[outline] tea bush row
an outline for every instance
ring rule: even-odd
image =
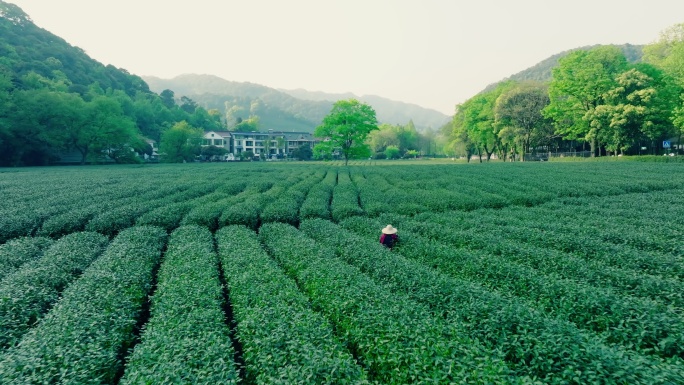
[[[611,290],[588,285],[586,283],[562,278],[554,274],[542,274],[525,266],[507,261],[502,257],[475,250],[461,249],[415,235],[411,236],[403,232],[401,250],[409,249],[412,255],[421,258],[421,262],[434,266],[449,275],[478,282],[495,290],[510,293],[531,302],[536,307],[556,316],[564,317],[583,329],[594,331],[609,343],[616,343],[646,353],[668,357],[681,356],[683,351],[684,323],[683,317],[671,308],[647,299],[618,294]]]
[[[574,324],[547,316],[522,301],[491,291],[475,283],[444,275],[431,268],[436,262],[424,258],[409,248],[413,235],[402,226],[400,242],[390,253],[374,239],[376,229],[383,223],[370,218],[349,218],[341,223],[342,227],[322,221],[307,221],[301,224],[303,231],[336,251],[339,257],[356,266],[379,282],[383,282],[395,291],[407,293],[412,299],[429,306],[434,313],[461,325],[463,332],[482,341],[491,351],[502,351],[507,363],[518,375],[536,379],[546,384],[589,383],[617,384],[622,383],[667,383],[683,373],[680,367],[662,360],[643,356],[604,344],[592,334],[580,331]]]
[[[434,318],[426,307],[411,300],[404,295],[392,292],[374,282],[358,270],[332,257],[331,253],[291,226],[279,223],[263,224],[258,235],[268,251],[300,285],[300,289],[308,295],[313,307],[331,321],[338,337],[345,343],[367,372],[371,381],[392,384],[450,382],[489,383],[515,383],[507,367],[496,355],[486,352],[474,359],[470,352],[476,351],[476,342],[460,335],[458,327],[448,327]]]
[[[54,242],[50,239],[45,237],[23,237],[8,241],[7,243],[0,245],[0,281],[6,276],[14,272],[24,264],[42,257],[44,251]]]
[[[194,225],[180,226],[171,235],[158,276],[157,288],[152,298],[151,318],[142,330],[140,343],[136,345],[128,360],[121,384],[152,384],[175,383],[210,384],[238,384],[238,372],[234,359],[234,352],[223,310],[223,296],[213,238],[208,229]]]
[[[242,357],[245,363],[246,383],[261,384],[361,384],[366,382],[364,373],[344,346],[334,338],[332,327],[322,316],[312,310],[307,298],[299,290],[296,285],[265,252],[259,242],[255,233],[243,226],[222,227],[216,234],[219,256],[221,260],[236,326],[236,335],[242,346]]]
[[[68,235],[57,241],[45,251],[44,257],[27,263],[13,273],[5,277],[0,283],[0,348],[15,344],[42,316],[59,298],[61,292],[83,272],[101,253],[109,240],[98,233],[82,232]]]
[[[337,185],[334,187],[331,204],[331,215],[334,220],[338,221],[350,216],[363,215],[363,211],[359,205],[359,197],[357,189],[350,177],[348,169],[343,169],[338,172],[337,177]]]
[[[152,287],[153,279],[167,236],[166,232],[160,228],[140,226],[121,231],[109,245],[103,254],[86,270],[82,276],[64,291],[61,298],[39,323],[26,333],[18,344],[8,349],[0,361],[0,378],[6,383],[15,385],[60,383],[67,384],[111,384],[119,376],[124,364],[123,357],[135,338],[136,325],[140,322],[148,295]]]

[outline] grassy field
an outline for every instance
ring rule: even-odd
[[[641,162],[613,159],[603,161],[469,164],[448,158],[393,161],[313,162],[285,162],[29,168],[0,170],[0,384],[116,384],[213,383],[269,384],[684,384],[684,167],[678,162]],[[389,223],[398,228],[400,243],[391,251],[379,244],[380,230]]]

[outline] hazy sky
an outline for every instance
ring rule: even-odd
[[[493,83],[536,64],[552,55],[568,49],[595,44],[648,44],[657,39],[662,30],[684,21],[684,0],[488,0],[200,0],[186,1],[164,0],[8,0],[23,9],[37,25],[59,36],[100,62],[125,69],[134,74],[170,78],[184,73],[211,74],[232,81],[246,81],[276,88],[297,88],[335,93],[350,92],[360,95],[372,94],[419,105],[451,115],[456,104],[461,103]]]

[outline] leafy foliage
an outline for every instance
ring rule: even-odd
[[[366,383],[365,374],[342,344],[334,337],[332,327],[326,319],[312,309],[307,298],[298,288],[295,281],[286,276],[276,263],[266,254],[253,231],[241,226],[229,226],[221,229],[216,235],[219,253],[237,325],[236,335],[242,344],[246,375],[246,381],[261,384],[357,384]]]
[[[275,377],[294,378],[299,369],[312,375],[311,381],[338,383],[345,372],[350,383],[382,383],[441,382],[653,384],[679,383],[682,377],[683,281],[681,254],[684,225],[684,173],[678,162],[634,162],[614,160],[525,164],[498,163],[475,167],[442,162],[354,162],[350,165],[288,162],[93,167],[89,168],[9,169],[0,174],[2,255],[13,265],[1,284],[37,263],[54,264],[56,245],[87,227],[115,237],[104,254],[61,290],[60,298],[40,311],[39,322],[30,321],[0,359],[0,382],[18,383],[69,382],[116,383],[124,372],[133,373],[132,351],[143,349],[138,332],[154,330],[155,347],[147,351],[159,370],[135,364],[142,383],[149,376],[180,371],[195,360],[218,367],[202,373],[208,378],[218,373],[243,381],[279,383]],[[221,328],[220,352],[201,344],[179,342],[194,332],[173,332],[188,327],[185,316],[209,307],[216,321],[195,322],[195,330]],[[32,272],[11,296],[27,310],[25,298],[56,297],[50,290],[32,290],[50,282],[45,276]],[[400,243],[389,252],[377,243],[381,228],[390,223],[399,229]],[[147,303],[161,303],[163,289],[173,299],[160,306],[171,322],[151,321],[146,312]],[[156,274],[167,231],[174,231],[174,240],[163,259],[170,272]],[[209,293],[208,307],[186,306],[188,300]],[[232,355],[235,348],[239,372],[227,370]],[[240,220],[255,228],[221,227]],[[625,87],[643,77],[635,73],[626,77]],[[642,65],[640,71],[655,80],[657,73]],[[163,225],[164,229],[139,226],[152,223]],[[13,309],[10,318],[29,313]],[[642,89],[626,87],[628,96]],[[62,265],[45,270],[56,275]]]
[[[19,344],[8,349],[0,361],[0,378],[10,383],[112,383],[123,365],[122,356],[134,340],[134,331],[153,281],[153,272],[158,263],[167,234],[159,228],[147,227],[135,227],[122,232],[109,245],[103,255],[90,266],[81,277],[65,290],[60,300],[38,325],[30,330],[22,339]]]
[[[322,153],[331,154],[336,151],[339,151],[345,160],[345,166],[350,158],[366,157],[370,154],[370,150],[365,142],[366,138],[372,131],[377,130],[377,122],[374,110],[369,105],[362,103],[354,99],[337,101],[328,115],[323,119],[323,123],[315,129],[314,136],[321,138],[325,138],[322,142],[316,145],[316,149]]]
[[[24,264],[31,261],[42,257],[44,251],[53,243],[51,239],[43,237],[21,237],[10,241],[0,246],[0,281],[6,276],[14,272]]]
[[[79,276],[100,254],[109,240],[100,234],[84,232],[70,234],[61,239],[47,249],[44,257],[27,263],[13,273],[5,277],[0,285],[0,343],[0,347],[6,347],[15,344],[30,327],[37,322],[59,297],[62,290]]]
[[[386,383],[429,383],[431,378],[442,378],[448,381],[467,380],[474,383],[509,383],[517,381],[508,377],[508,370],[502,362],[485,354],[480,354],[474,342],[464,338],[454,329],[446,327],[432,317],[426,308],[402,295],[390,291],[372,281],[358,270],[336,260],[320,246],[290,226],[282,224],[267,224],[261,227],[259,235],[266,248],[291,276],[298,280],[316,308],[332,321],[337,332],[357,355],[360,363],[365,367],[371,380]]]
[[[223,299],[222,288],[219,279],[218,264],[211,234],[208,230],[193,225],[179,227],[171,235],[163,263],[159,271],[157,289],[153,298],[150,321],[143,330],[140,343],[136,346],[127,364],[121,384],[139,384],[187,381],[196,384],[237,383],[237,369],[233,360],[234,351],[230,342],[229,333],[222,310]],[[184,357],[193,357],[190,361]]]

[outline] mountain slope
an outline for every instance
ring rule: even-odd
[[[45,78],[61,81],[68,86],[70,91],[81,93],[85,92],[88,86],[96,82],[104,89],[110,88],[118,90],[123,90],[130,95],[134,95],[136,91],[150,92],[144,81],[139,77],[110,65],[106,66],[88,56],[82,49],[70,45],[63,39],[35,25],[27,14],[15,5],[0,1],[0,65],[10,72],[12,78],[19,79],[30,73],[35,73]]]
[[[593,45],[591,46],[586,46],[564,51],[551,56],[535,65],[501,80],[499,82],[488,85],[482,92],[493,90],[500,83],[507,80],[522,81],[534,81],[547,82],[552,79],[552,69],[558,65],[558,60],[577,50],[588,50],[601,45]],[[643,45],[637,45],[626,44],[618,46],[623,52],[628,62],[633,63],[641,61],[642,54]]]
[[[241,110],[243,120],[251,115],[258,115],[263,128],[269,128],[287,130],[293,129],[311,131],[320,124],[324,116],[328,114],[334,102],[341,99],[356,98],[369,104],[375,109],[379,123],[405,124],[412,120],[418,129],[437,128],[448,121],[449,117],[437,111],[406,103],[394,101],[377,96],[358,97],[352,93],[340,94],[331,94],[301,90],[280,90],[253,83],[228,81],[213,75],[184,74],[171,79],[163,79],[149,76],[143,77],[151,89],[157,93],[169,88],[178,96],[187,96],[207,108],[215,108],[225,113],[232,109]],[[260,109],[260,113],[256,113],[253,108]]]
[[[358,96],[352,93],[326,93],[318,91],[314,92],[301,89],[283,90],[282,91],[300,99],[316,101],[329,101],[333,102],[338,100],[345,99],[354,98],[369,104],[376,110],[377,117],[379,121],[386,123],[402,125],[406,123],[412,119],[416,127],[421,128],[439,128],[451,118],[440,112],[413,104],[388,99],[380,96],[370,95]]]

